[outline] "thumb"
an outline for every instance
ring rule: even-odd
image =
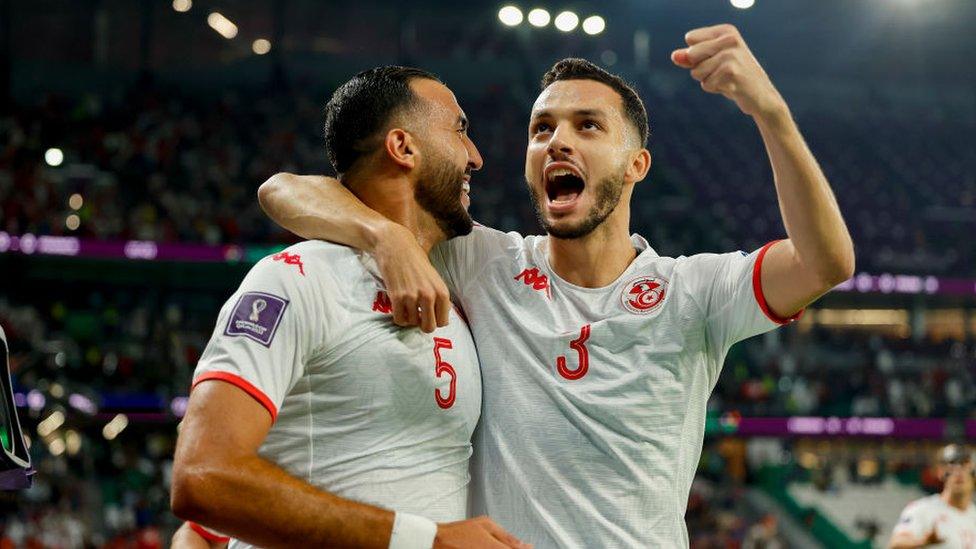
[[[673,63],[680,67],[685,68],[690,68],[693,66],[688,55],[688,48],[678,49],[673,51],[671,55],[671,59]]]

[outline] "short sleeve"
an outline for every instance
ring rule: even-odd
[[[494,259],[504,254],[506,249],[520,241],[523,237],[517,233],[506,233],[477,224],[469,235],[454,238],[439,244],[433,248],[430,255],[433,266],[440,272],[451,294],[463,300],[472,282],[477,281],[484,268]]]
[[[306,360],[319,347],[327,341],[329,328],[336,325],[327,299],[315,291],[317,279],[322,273],[311,273],[306,263],[299,272],[295,263],[289,264],[265,257],[250,270],[237,290],[222,307],[213,334],[195,370],[193,388],[207,380],[219,380],[233,384],[247,393],[265,407],[274,421],[285,397],[304,373]]]
[[[925,507],[916,502],[910,504],[903,510],[893,531],[892,536],[907,533],[917,538],[927,535],[931,530],[933,525],[928,518],[928,513],[925,512]]]
[[[707,335],[712,348],[723,354],[736,342],[765,332],[798,319],[802,311],[790,318],[779,318],[769,309],[764,296],[761,281],[762,262],[768,249],[777,242],[771,242],[753,253],[737,252],[722,254],[700,254],[687,258],[681,265],[682,277],[687,277],[693,297],[702,305]]]

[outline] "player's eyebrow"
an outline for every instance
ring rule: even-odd
[[[583,117],[606,118],[608,113],[601,109],[577,109],[570,112],[573,117]],[[555,116],[551,110],[543,110],[532,113],[532,119],[550,118],[554,118]]]

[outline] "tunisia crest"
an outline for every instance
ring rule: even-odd
[[[621,295],[621,300],[623,307],[632,313],[640,315],[647,315],[658,309],[664,300],[667,288],[667,281],[661,278],[646,276],[635,279],[625,286]]]

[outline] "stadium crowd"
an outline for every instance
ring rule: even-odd
[[[327,92],[237,92],[201,97],[158,86],[136,87],[116,97],[89,96],[73,100],[51,94],[0,119],[0,229],[11,234],[72,234],[94,238],[219,243],[258,243],[288,241],[291,237],[273,226],[261,213],[255,200],[257,186],[274,172],[331,173],[322,148],[321,107]],[[782,85],[803,131],[833,185],[859,251],[859,268],[871,272],[976,275],[976,249],[963,244],[976,217],[976,176],[965,168],[976,164],[976,151],[967,145],[976,128],[976,114],[971,103],[949,97],[925,101],[895,91],[823,86],[813,93],[804,85],[787,81]],[[784,234],[759,133],[734,106],[706,94],[685,93],[690,83],[651,74],[637,80],[651,117],[653,169],[634,196],[635,230],[646,235],[661,254],[755,248]],[[482,224],[532,233],[539,231],[522,182],[525,128],[534,82],[519,87],[487,83],[479,96],[460,98],[472,122],[471,132],[487,163],[472,182],[473,214]],[[64,226],[71,195],[81,195],[80,227],[72,231]],[[52,146],[64,150],[65,163],[55,169],[44,164],[45,151]],[[679,100],[683,108],[668,108]]]
[[[154,85],[134,88],[116,96],[44,97],[0,117],[0,232],[69,235],[105,240],[128,239],[217,244],[283,243],[294,239],[265,219],[256,202],[256,187],[274,172],[331,173],[321,145],[321,107],[326,92],[225,93],[205,98]],[[35,391],[47,398],[47,405],[23,409],[30,434],[52,410],[61,410],[81,443],[56,452],[39,438],[32,443],[39,485],[21,496],[0,496],[0,547],[161,547],[177,523],[168,508],[169,473],[177,420],[168,404],[187,393],[192,371],[210,335],[219,305],[238,281],[228,279],[225,293],[76,282],[69,288],[28,288],[0,297],[0,321],[10,338],[15,389],[22,394]],[[976,248],[966,244],[976,209],[976,155],[965,138],[976,126],[973,104],[944,100],[937,109],[907,94],[828,86],[790,98],[797,119],[832,181],[858,247],[862,271],[976,276]],[[711,410],[753,416],[816,415],[821,416],[976,417],[976,341],[895,337],[858,331],[835,331],[814,326],[750,340],[732,348],[710,403]],[[662,255],[753,248],[783,234],[765,155],[757,133],[732,104],[698,93],[684,94],[690,84],[651,74],[637,79],[652,120],[653,172],[634,197],[635,226]],[[485,85],[482,95],[461,98],[487,166],[474,179],[472,212],[480,222],[503,229],[538,232],[522,180],[525,122],[535,83],[519,86]],[[750,515],[741,508],[741,489],[752,470],[712,442],[705,449],[687,512],[692,547],[774,547],[778,542],[775,519]],[[97,406],[135,396],[162,404],[163,423],[132,421],[128,429],[109,441],[101,430],[104,422],[64,404],[64,395],[81,394]],[[798,471],[829,489],[832,471],[841,466],[856,469],[868,449],[802,465],[802,447],[793,452]],[[924,460],[890,460],[884,470],[913,471],[925,486]],[[64,164],[47,166],[44,152],[54,146],[64,151]],[[74,211],[81,217],[79,229],[68,229],[64,218]]]

